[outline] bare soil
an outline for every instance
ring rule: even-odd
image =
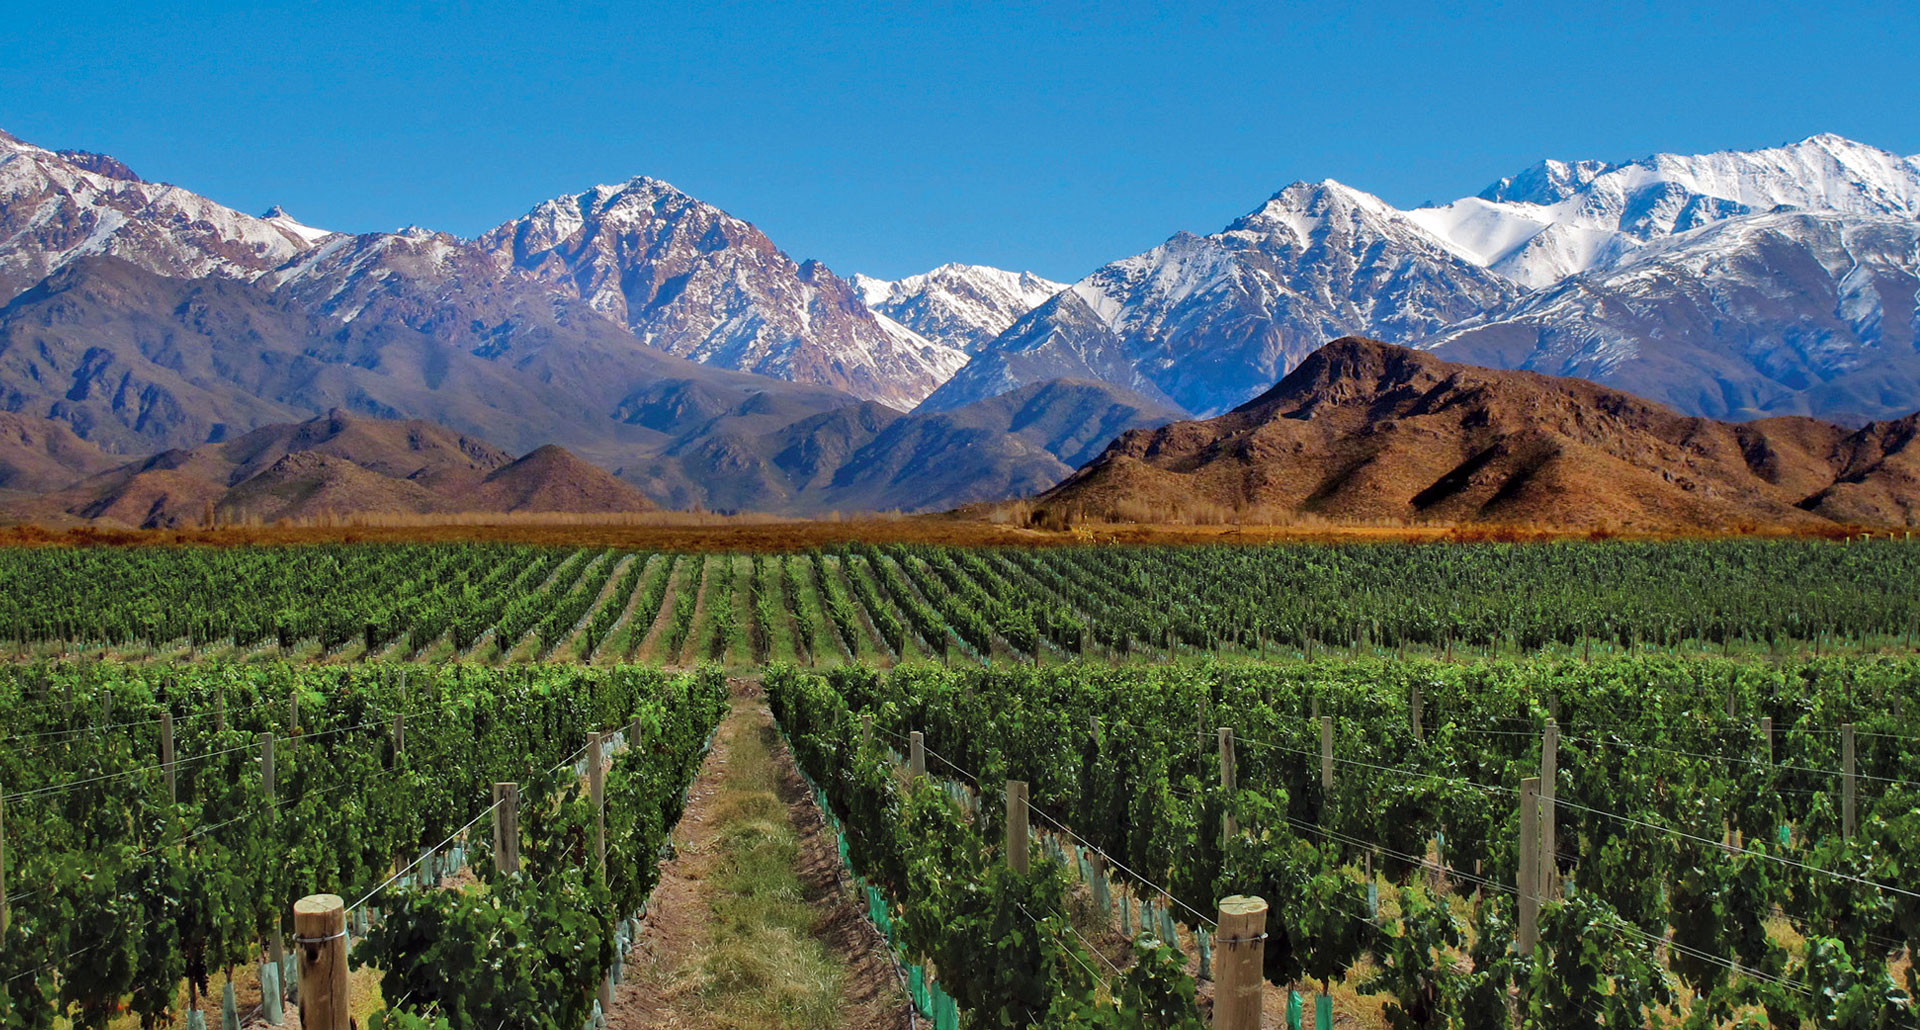
[[[841,869],[836,840],[777,734],[757,681],[735,680],[732,703],[692,789],[689,805],[673,835],[675,849],[651,898],[642,936],[627,959],[624,982],[616,989],[609,1024],[615,1030],[668,1027],[708,1030],[719,1026],[703,996],[697,968],[708,946],[718,837],[725,826],[716,805],[732,751],[741,734],[763,734],[769,738],[778,776],[778,794],[800,839],[801,859],[797,870],[807,904],[814,910],[813,935],[846,964],[838,1025],[853,1030],[891,1030],[909,1027],[907,999],[884,940],[872,926]]]

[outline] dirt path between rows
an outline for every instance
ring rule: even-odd
[[[844,967],[835,1026],[857,1030],[891,1030],[909,1027],[908,1004],[884,941],[867,919],[842,873],[835,840],[776,730],[757,681],[735,680],[730,709],[715,737],[714,745],[693,786],[687,810],[672,836],[675,850],[653,894],[642,936],[628,957],[623,984],[616,988],[609,1026],[617,1030],[664,1027],[725,1030],[741,1025],[715,1005],[715,988],[703,966],[713,945],[714,904],[720,893],[720,837],[738,817],[720,800],[732,784],[729,762],[748,733],[757,736],[772,756],[776,796],[799,843],[796,873],[811,922],[811,935]]]

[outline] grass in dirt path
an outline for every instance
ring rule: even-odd
[[[614,1030],[659,1026],[705,1030],[801,1030],[906,1028],[906,1000],[881,942],[840,880],[836,844],[780,741],[758,691],[742,683],[674,838],[677,853],[663,870],[640,941],[616,995],[609,1025]]]

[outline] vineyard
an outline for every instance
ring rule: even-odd
[[[1342,547],[966,549],[860,545],[788,555],[677,554],[474,545],[325,546],[269,549],[9,550],[0,554],[0,642],[29,657],[91,651],[121,660],[578,662],[597,664],[884,664],[920,657],[969,662],[1298,655],[1419,651],[1443,655],[1694,650],[1768,654],[1913,647],[1920,624],[1920,550],[1902,540]]]
[[[0,683],[8,730],[3,751],[6,922],[0,956],[0,1027],[51,1027],[58,1012],[78,1026],[103,1027],[125,1006],[146,1026],[161,1025],[241,967],[260,962],[260,983],[287,982],[292,903],[321,883],[349,898],[356,958],[382,970],[381,996],[468,1026],[581,1026],[614,956],[622,922],[642,909],[660,847],[726,697],[716,673],[672,677],[650,670],[419,668],[183,668],[141,671],[86,665],[56,668],[13,666]],[[591,810],[582,765],[604,760],[604,816]],[[476,874],[485,888],[409,891]],[[512,819],[494,784],[516,784]],[[523,941],[513,948],[496,944],[504,933]],[[588,857],[604,846],[604,872]]]
[[[1373,660],[1194,669],[1065,667],[1055,669],[775,671],[768,688],[800,761],[842,820],[853,863],[900,913],[900,940],[983,1025],[1198,1026],[1191,957],[1209,955],[1218,898],[1257,894],[1271,906],[1263,974],[1276,985],[1350,984],[1381,999],[1393,1027],[1744,1025],[1869,1028],[1913,1025],[1920,903],[1920,705],[1908,704],[1920,667],[1914,659],[1827,661],[1775,668],[1709,659],[1620,658],[1589,663],[1531,660],[1469,665]],[[1028,815],[1044,840],[1010,872],[1002,785],[1021,783]],[[1100,947],[1116,925],[1134,938],[1131,955]],[[898,775],[915,735],[923,779]],[[1521,847],[1531,827],[1545,850]]]
[[[700,554],[473,544],[0,551],[0,1007],[0,1028],[209,1026],[283,1020],[311,941],[345,941],[358,1026],[588,1028],[602,1023],[731,690],[754,681],[833,832],[873,932],[884,936],[921,1018],[937,1027],[1203,1027],[1251,988],[1294,1025],[1413,1028],[1719,1026],[1920,1029],[1920,656],[1920,551],[1901,540],[1340,547],[974,549],[857,545],[789,554]],[[294,902],[337,895],[338,936],[301,930]],[[1249,931],[1230,896],[1266,899],[1265,924]]]

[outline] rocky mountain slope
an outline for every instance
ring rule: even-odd
[[[557,447],[542,447],[519,459],[479,439],[426,422],[367,419],[336,410],[302,423],[268,425],[225,442],[184,450],[168,450],[137,461],[73,478],[61,489],[5,505],[5,514],[14,518],[76,518],[146,528],[204,524],[209,515],[223,522],[254,522],[370,514],[647,511],[655,506],[639,491]]]
[[[646,345],[703,363],[838,389],[905,409],[920,401],[964,362],[964,354],[952,347],[893,330],[872,314],[851,285],[817,262],[796,263],[754,227],[657,180],[642,177],[542,203],[524,216],[492,230],[475,241],[479,249],[624,325]]]
[[[1920,165],[1908,158],[1828,133],[1791,144],[1751,151],[1724,151],[1703,155],[1658,154],[1626,163],[1544,161],[1516,176],[1501,179],[1475,197],[1408,212],[1408,216],[1467,259],[1491,269],[1529,289],[1549,287],[1574,274],[1623,264],[1648,242],[1728,218],[1787,210],[1819,211],[1851,216],[1920,218]]]
[[[1691,156],[1663,154],[1625,163],[1548,161],[1454,204],[1403,211],[1337,183],[1295,184],[1223,232],[1207,237],[1180,235],[1152,251],[1102,268],[1010,327],[926,403],[938,410],[1053,376],[1099,378],[1203,414],[1226,410],[1286,371],[1322,339],[1353,332],[1421,347],[1445,346],[1460,359],[1593,377],[1656,396],[1688,413],[1732,418],[1799,411],[1857,421],[1920,408],[1912,372],[1913,303],[1900,285],[1920,271],[1920,253],[1899,247],[1900,228],[1920,218],[1920,161],[1826,134],[1779,147]],[[1867,240],[1858,269],[1836,238]]]
[[[250,279],[281,265],[311,245],[306,238],[280,225],[239,213],[179,187],[145,182],[124,164],[107,156],[74,151],[52,152],[0,132],[0,302],[6,301],[72,261],[90,255],[114,255],[163,274],[187,278],[209,276]]]
[[[812,515],[875,510],[938,511],[969,503],[1034,494],[1059,482],[1123,430],[1163,423],[1178,413],[1152,401],[1104,383],[1053,380],[946,412],[900,413],[870,401],[787,423],[753,428],[744,420],[688,437],[654,457],[620,471],[667,506],[784,511]]]
[[[1457,255],[1378,198],[1331,181],[1291,185],[1219,233],[1203,237],[1182,232],[1149,252],[1098,269],[1019,320],[925,402],[926,410],[947,410],[1031,383],[1062,377],[1101,379],[1196,413],[1219,412],[1240,403],[1285,372],[1328,337],[1363,331],[1392,340],[1415,340],[1517,298],[1521,291],[1501,277]]]
[[[0,412],[0,492],[37,492],[55,489],[119,464],[115,458],[76,436],[65,423]]]
[[[1740,419],[1782,414],[1813,414],[1854,422],[1901,417],[1920,405],[1920,220],[1791,212],[1729,219],[1641,246],[1628,261],[1536,293],[1496,316],[1471,321],[1420,344],[1447,360],[1585,377],[1695,414]]]
[[[980,351],[1019,318],[1060,292],[1066,286],[1027,272],[1018,273],[985,266],[950,263],[925,273],[891,281],[855,274],[851,281],[868,307],[923,337],[972,354]]]
[[[1584,380],[1453,364],[1424,353],[1357,337],[1325,345],[1267,393],[1218,418],[1125,433],[1090,464],[1040,499],[1041,508],[1085,517],[1126,520],[1329,518],[1637,529],[1850,524],[1909,526],[1920,522],[1920,414],[1854,430],[1798,416],[1735,424],[1696,418]]]

